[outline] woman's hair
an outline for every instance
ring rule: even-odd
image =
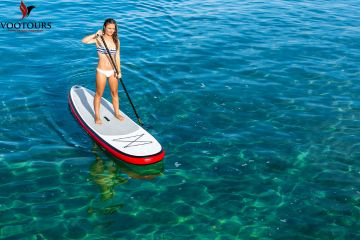
[[[112,36],[114,42],[117,50],[118,50],[118,31],[117,24],[115,20],[111,18],[109,18],[105,20],[103,27],[103,31],[105,34],[105,29],[108,24],[114,24],[115,26],[115,31]]]

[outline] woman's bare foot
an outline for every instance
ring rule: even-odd
[[[118,114],[117,114],[114,116],[120,120],[120,121],[124,121],[125,119],[122,115]]]
[[[95,123],[98,124],[102,124],[102,121],[99,119],[95,119]]]

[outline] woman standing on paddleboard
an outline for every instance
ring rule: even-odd
[[[98,30],[97,33],[89,35],[83,38],[82,43],[89,44],[96,43],[97,51],[99,58],[96,75],[96,93],[94,99],[95,121],[96,124],[101,124],[100,111],[100,104],[101,98],[103,94],[106,83],[106,78],[108,78],[111,92],[113,108],[115,113],[115,117],[122,121],[124,120],[124,116],[120,115],[119,108],[118,85],[118,79],[121,78],[120,55],[120,42],[118,38],[118,30],[116,22],[114,19],[106,19],[103,26],[103,30]],[[115,62],[119,74],[118,75],[112,65],[110,57],[112,57]],[[100,36],[105,40],[106,46],[101,41]],[[111,56],[109,56],[106,47],[107,46]]]

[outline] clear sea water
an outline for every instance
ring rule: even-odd
[[[308,1],[240,1],[236,0],[144,1],[25,1],[26,6],[35,5],[29,17],[21,20],[20,2],[7,0],[0,3],[0,21],[50,21],[53,28],[43,32],[10,32],[0,28],[0,126],[0,239],[251,239],[360,239],[360,69],[360,0]],[[70,87],[77,84],[94,90],[97,57],[94,46],[81,44],[81,38],[97,31],[107,17],[115,18],[119,25],[123,79],[142,120],[163,146],[167,154],[163,162],[149,167],[132,166],[114,159],[97,146],[74,119],[68,107],[67,96]],[[120,89],[121,109],[135,119],[124,92]],[[111,99],[108,86],[103,97]]]

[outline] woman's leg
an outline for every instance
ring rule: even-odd
[[[97,71],[96,74],[96,93],[94,99],[95,120],[96,125],[97,124],[101,124],[102,123],[100,117],[100,106],[101,98],[103,94],[105,88],[106,82],[106,76]]]
[[[121,115],[120,114],[119,109],[119,105],[118,88],[118,79],[113,76],[115,75],[113,75],[109,77],[109,83],[112,99],[112,100],[115,116],[117,118],[121,121],[125,120],[123,119],[125,118]]]

